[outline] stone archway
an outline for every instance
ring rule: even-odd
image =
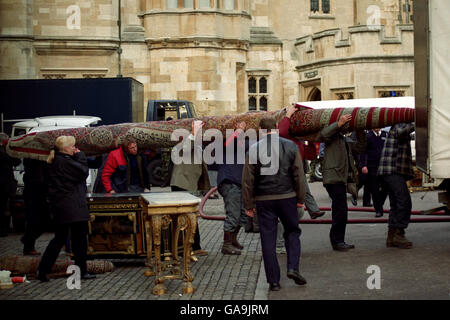
[[[319,88],[315,87],[310,91],[310,92],[308,96],[307,101],[321,101],[321,90]]]

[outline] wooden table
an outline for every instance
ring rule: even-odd
[[[163,281],[170,279],[182,279],[184,283],[182,290],[183,294],[196,292],[192,282],[194,278],[190,271],[190,264],[191,248],[194,241],[194,236],[197,223],[197,215],[199,204],[201,200],[187,192],[165,192],[161,193],[155,193],[141,194],[141,198],[146,232],[147,248],[147,259],[145,276],[155,276],[155,286],[152,293],[156,295],[162,295],[167,291]],[[171,246],[171,257],[161,262],[161,236],[162,230],[169,228],[171,224],[173,228]],[[183,273],[180,268],[181,263],[178,254],[178,244],[181,231],[185,231],[185,235],[183,243]]]

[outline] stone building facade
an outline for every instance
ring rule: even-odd
[[[242,113],[251,110],[276,110],[297,101],[380,97],[396,95],[413,95],[414,64],[412,11],[412,0],[97,0],[0,0],[0,79],[13,79],[107,77],[133,77],[144,84],[145,99],[185,99],[195,102],[199,115],[216,115]]]

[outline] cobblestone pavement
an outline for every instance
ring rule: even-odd
[[[154,277],[148,277],[144,275],[145,268],[143,259],[105,259],[113,262],[115,268],[113,272],[98,275],[95,280],[82,280],[80,290],[69,290],[66,284],[67,278],[52,279],[48,284],[33,280],[28,283],[15,284],[12,289],[0,290],[0,300],[16,300],[20,299],[33,300],[64,300],[68,299],[87,300],[219,300],[251,300],[255,298],[262,259],[260,247],[259,234],[240,232],[239,240],[245,247],[240,256],[222,255],[221,250],[223,235],[223,221],[205,220],[199,218],[199,225],[202,248],[208,251],[210,255],[198,257],[198,262],[191,262],[191,269],[194,276],[193,284],[196,289],[195,294],[181,294],[183,280],[165,280],[167,290],[166,294],[158,297],[151,293],[154,286]],[[21,234],[12,234],[5,238],[0,238],[0,256],[13,255],[20,255],[22,251],[20,240]],[[223,215],[223,199],[208,201],[204,209],[205,214],[212,215]],[[46,246],[53,236],[50,232],[37,239],[36,250],[43,252]],[[64,258],[66,253],[62,252],[59,258]],[[257,297],[262,298],[266,297],[260,293]]]
[[[48,284],[33,280],[29,283],[17,284],[11,289],[0,290],[0,300],[151,300],[155,301],[168,300],[216,300],[283,300],[371,299],[369,300],[392,299],[449,299],[450,295],[450,244],[447,239],[450,232],[450,223],[411,223],[406,233],[415,246],[411,251],[385,247],[386,223],[352,224],[347,226],[346,241],[356,244],[356,249],[347,253],[331,251],[328,236],[330,225],[302,225],[302,255],[300,263],[300,271],[308,281],[307,286],[298,286],[285,276],[286,255],[279,254],[282,291],[269,293],[262,262],[259,234],[241,232],[238,239],[245,247],[240,256],[221,255],[223,231],[223,221],[199,220],[202,247],[209,251],[208,255],[191,264],[194,277],[193,284],[197,291],[193,294],[181,295],[182,280],[166,280],[167,294],[158,297],[152,294],[155,279],[144,276],[144,259],[111,259],[116,268],[113,272],[99,275],[93,280],[82,281],[80,290],[68,290],[65,278],[51,280]],[[435,192],[418,192],[412,194],[413,210],[428,209],[439,206]],[[5,238],[0,238],[0,256],[21,254],[20,234],[13,234]],[[381,290],[369,290],[365,284],[369,276],[366,269],[371,265],[379,266],[381,271]],[[330,207],[330,201],[321,183],[311,183],[310,187],[320,207]],[[208,215],[224,215],[223,200],[208,200],[203,211]],[[42,252],[53,234],[44,234],[37,242],[37,249]],[[349,218],[373,217],[373,213],[351,212]],[[332,215],[328,211],[323,219],[330,219]],[[390,207],[387,201],[385,209]]]

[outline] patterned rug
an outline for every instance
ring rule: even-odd
[[[11,156],[19,158],[30,158],[45,160],[53,147],[57,137],[63,135],[73,135],[76,139],[77,147],[89,156],[103,154],[115,149],[123,138],[127,135],[132,135],[137,141],[140,149],[154,149],[174,146],[177,142],[171,140],[171,135],[174,130],[182,128],[190,131],[193,119],[181,119],[183,120],[159,121],[139,123],[130,123],[84,128],[66,129],[35,133],[24,135],[14,139],[10,139],[7,146],[7,151]],[[353,120],[343,128],[345,132],[349,132],[362,129],[381,128],[397,123],[414,121],[414,109],[404,108],[375,108],[341,108],[319,109],[300,108],[291,118],[291,132],[295,135],[310,141],[314,141],[317,134],[321,129],[338,120],[342,114],[353,114]],[[248,129],[257,129],[260,119],[265,116],[274,116],[278,122],[285,116],[285,109],[272,112],[251,112],[243,114],[230,116],[209,116],[196,118],[205,122],[204,131],[211,128],[215,128],[221,131],[225,138],[227,129],[233,129],[240,121],[245,121]]]

